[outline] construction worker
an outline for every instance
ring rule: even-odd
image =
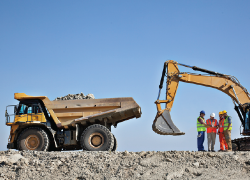
[[[225,119],[224,122],[224,132],[223,130],[225,138],[225,139],[227,143],[228,147],[228,150],[226,151],[232,151],[231,135],[232,125],[232,119],[231,117],[227,115],[227,111],[223,110],[225,111],[222,112]]]
[[[215,118],[215,113],[211,113],[210,118],[211,119],[207,119],[206,122],[207,125],[211,125],[211,127],[208,127],[207,130],[208,147],[208,149],[209,153],[210,151],[215,152],[214,148],[216,137],[217,128],[218,124],[216,119]]]
[[[225,121],[223,114],[223,113],[221,110],[219,113],[220,120],[219,121],[219,125],[216,127],[220,128],[218,129],[218,133],[217,133],[219,136],[220,146],[220,150],[218,151],[221,151],[228,150],[228,146],[225,139],[224,132],[224,119]],[[225,145],[225,150],[224,148]]]
[[[205,135],[206,127],[210,127],[210,125],[207,125],[205,122],[205,118],[204,120],[205,115],[205,111],[203,109],[200,113],[200,115],[197,119],[197,132],[198,130],[197,143],[198,151],[205,151],[204,149],[203,142],[204,144]]]

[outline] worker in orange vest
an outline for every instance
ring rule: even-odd
[[[211,118],[206,120],[206,124],[210,125],[213,127],[208,127],[207,130],[208,146],[208,151],[210,151],[215,152],[214,147],[216,138],[217,126],[218,126],[217,121],[215,118],[215,113],[211,113],[210,117]]]
[[[219,135],[220,146],[220,150],[218,151],[221,151],[228,150],[228,146],[226,142],[226,140],[224,134],[224,119],[225,121],[223,114],[222,110],[221,112],[220,110],[219,115],[220,118],[218,127],[219,129],[217,134]],[[224,148],[225,145],[225,150]]]

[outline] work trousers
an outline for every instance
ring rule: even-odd
[[[224,145],[225,147],[225,148],[227,151],[228,147],[225,137],[223,133],[219,133],[220,146],[220,150],[224,150]]]
[[[203,145],[205,137],[205,131],[199,131],[198,134],[197,139],[197,143],[198,151],[204,151],[204,146]]]
[[[214,150],[214,148],[216,137],[216,133],[210,132],[212,133],[207,133],[208,145],[208,151]]]
[[[226,142],[228,146],[228,150],[231,150],[232,152],[232,148],[231,137],[231,130],[227,130],[229,131],[224,131],[224,134]]]

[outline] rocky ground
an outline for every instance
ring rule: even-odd
[[[63,152],[52,152],[20,151],[9,150],[7,151],[0,151],[0,179],[86,179],[92,179],[96,180],[115,179],[211,179],[250,179],[250,152],[214,152],[216,153],[204,152],[174,151],[158,152],[143,152],[89,152],[85,151]]]

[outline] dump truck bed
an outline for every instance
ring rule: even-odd
[[[84,124],[88,123],[94,123],[97,121],[107,120],[107,123],[112,123],[113,125],[117,125],[117,123],[136,117],[139,118],[141,114],[140,106],[135,102],[133,98],[129,97],[130,98],[116,98],[94,99],[71,100],[61,101],[52,101],[48,104],[46,104],[46,107],[53,110],[56,116],[61,123],[62,126],[69,126],[74,125],[78,123]]]
[[[63,128],[67,128],[70,126],[74,126],[79,123],[84,125],[89,123],[92,124],[96,123],[99,121],[104,121],[115,126],[119,123],[126,120],[134,118],[139,118],[141,115],[141,110],[140,106],[136,103],[132,97],[120,98],[115,98],[93,99],[88,99],[66,100],[51,101],[45,96],[29,96],[23,93],[16,93],[14,98],[19,100],[26,99],[38,99],[42,100],[47,109],[54,120],[57,126]]]

